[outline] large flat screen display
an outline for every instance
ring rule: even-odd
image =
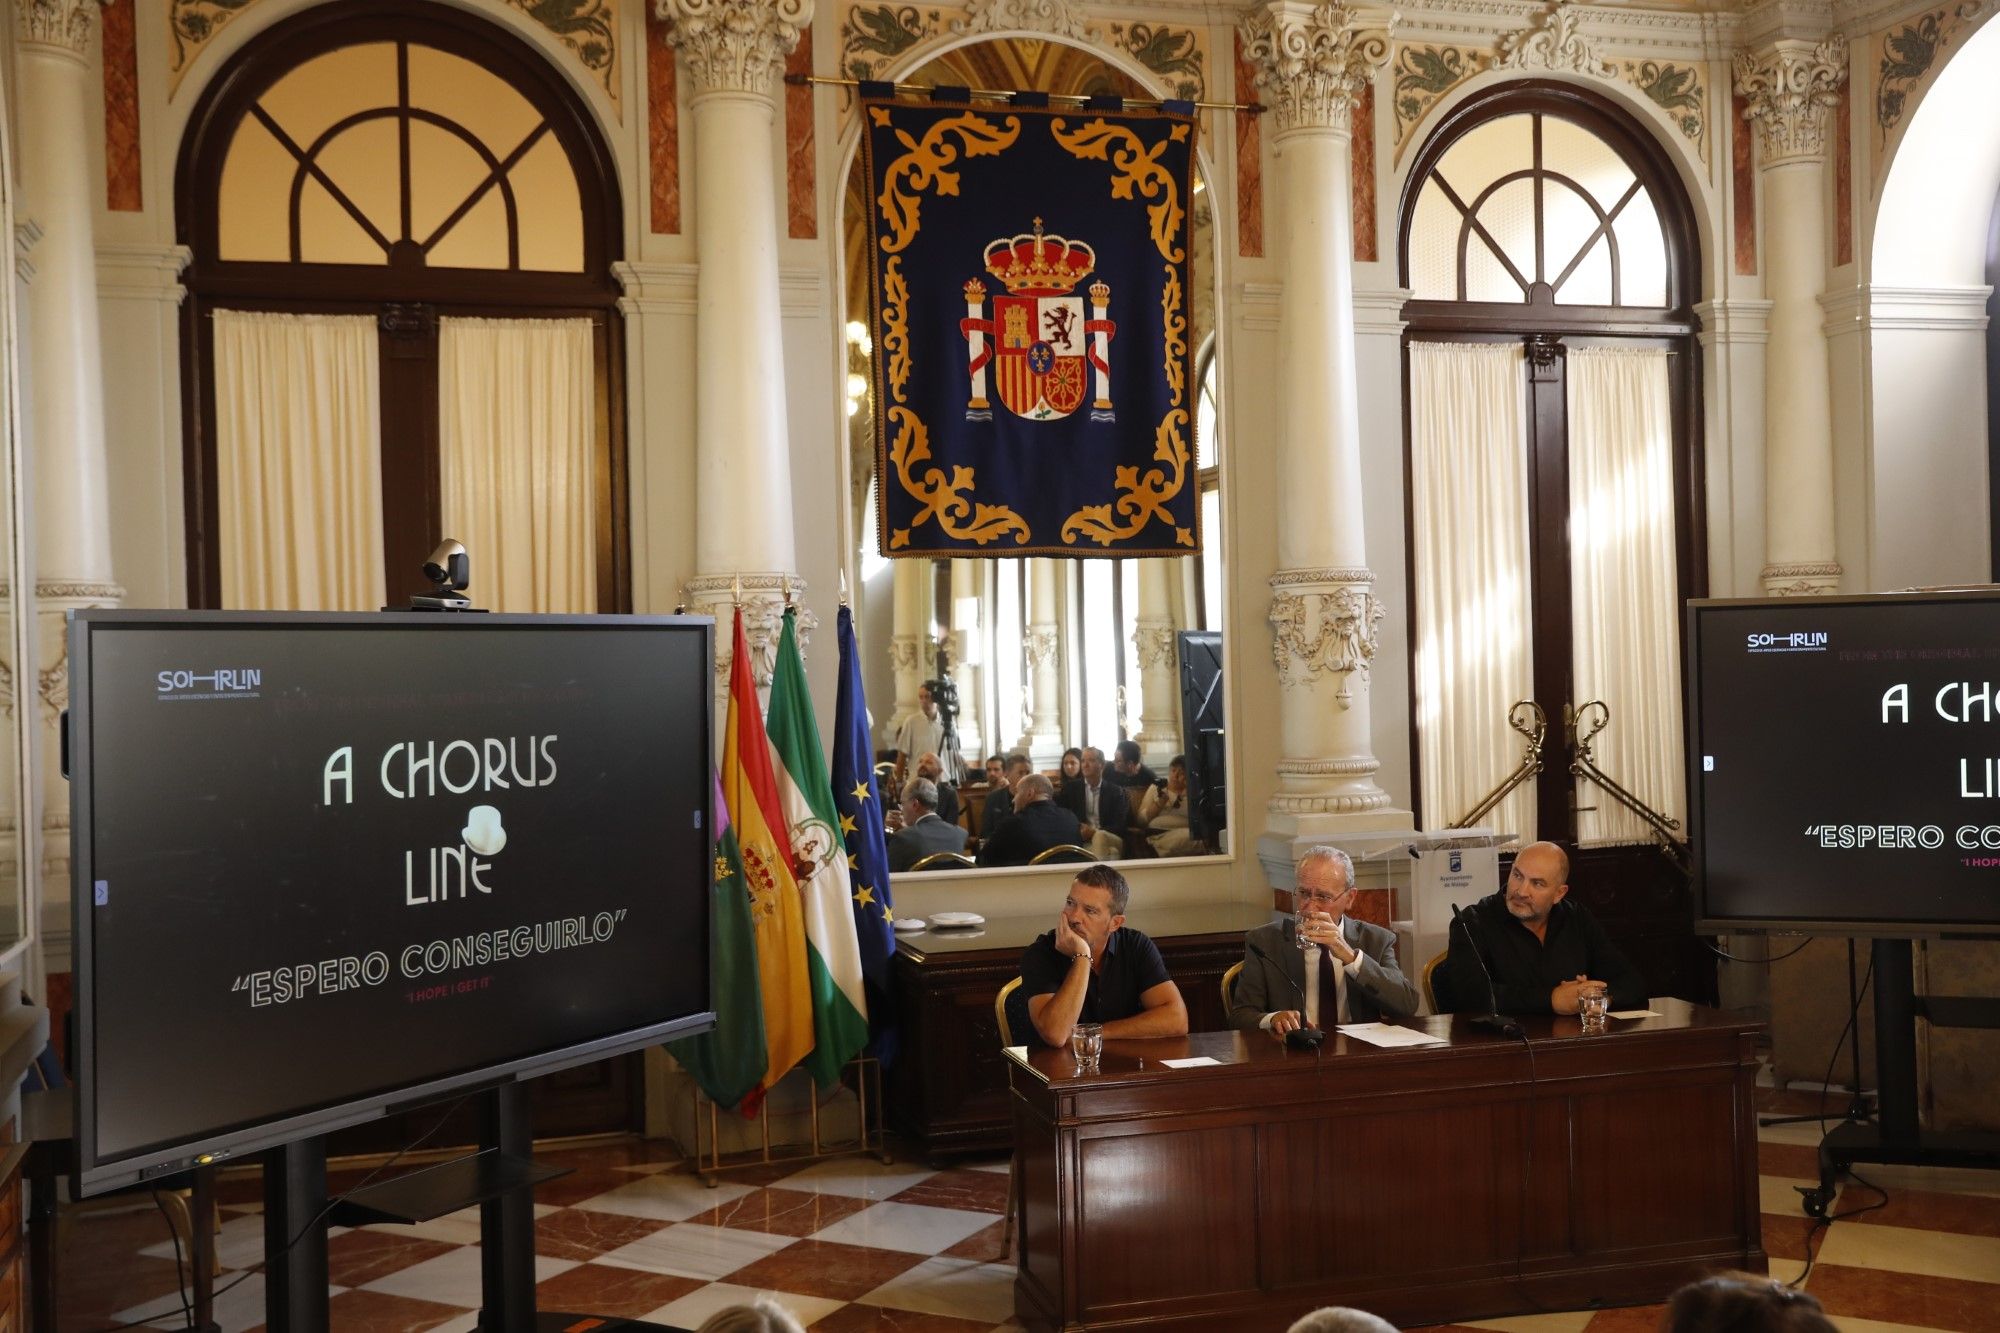
[[[2000,594],[1981,592],[1689,603],[1687,625],[1690,792],[1700,914],[1707,929],[1802,928],[1859,934],[2000,934]]]
[[[626,1052],[710,1025],[708,917],[712,623],[704,618],[84,612],[70,625],[71,750],[81,1181],[90,1192],[356,1122],[456,1091]]]

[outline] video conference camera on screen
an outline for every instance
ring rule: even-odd
[[[72,618],[70,715],[80,1186],[89,1194],[305,1138],[447,1096],[629,1052],[712,1026],[708,950],[713,622],[691,617],[89,611]]]
[[[1794,930],[1832,934],[2000,936],[2000,588],[1849,597],[1689,602],[1686,621],[1688,782],[1700,930]]]

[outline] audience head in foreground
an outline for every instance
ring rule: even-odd
[[[701,1325],[697,1333],[805,1333],[803,1326],[790,1312],[766,1295],[760,1295],[753,1303],[728,1307],[717,1312]]]
[[[1661,1333],[1837,1333],[1836,1325],[1830,1321],[1815,1296],[1761,1275],[1725,1271],[1683,1286],[1670,1300],[1659,1326]]]
[[[1396,1333],[1394,1325],[1371,1313],[1347,1307],[1324,1307],[1301,1318],[1290,1326],[1287,1333]]]
[[[1153,942],[1145,934],[1124,925],[1130,892],[1124,877],[1110,865],[1092,864],[1082,868],[1071,883],[1056,928],[1033,941],[1022,956],[1020,993],[1037,1036],[1049,1046],[1065,1046],[1077,1023],[1102,1023],[1105,1038],[1182,1036],[1188,1031],[1186,1007]]]

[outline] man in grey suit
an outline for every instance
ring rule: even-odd
[[[1398,968],[1392,931],[1345,916],[1354,896],[1352,862],[1345,852],[1329,846],[1314,846],[1301,857],[1297,872],[1297,922],[1273,922],[1248,932],[1243,968],[1234,987],[1228,1019],[1232,1028],[1248,1031],[1262,1029],[1279,1038],[1302,1026],[1332,1030],[1339,1023],[1398,1019],[1413,1014],[1419,1005],[1415,988]]]
[[[927,856],[939,852],[962,852],[968,837],[964,828],[946,822],[935,812],[939,797],[937,785],[927,778],[917,777],[905,783],[901,808],[903,826],[889,838],[887,849],[891,871],[905,871]]]

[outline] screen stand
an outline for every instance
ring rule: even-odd
[[[507,1190],[481,1202],[481,1244],[482,1308],[479,1320],[479,1333],[532,1333],[536,1323],[536,1280],[533,1190],[532,1185]],[[495,1152],[504,1159],[529,1159],[533,1151],[527,1085],[516,1080],[480,1096],[481,1149]]]
[[[1831,1202],[1834,1179],[1858,1163],[1948,1166],[2000,1170],[2000,1134],[1924,1131],[1919,1124],[1915,1025],[1920,1003],[1915,995],[1911,940],[1878,938],[1872,943],[1879,1125],[1845,1123],[1834,1127],[1822,1141],[1819,1154],[1821,1178],[1818,1191],[1806,1198],[1806,1212],[1823,1217]],[[1952,1026],[1997,1026],[1989,1001],[1959,1000],[1956,1008],[1966,1016],[1954,1020]],[[1931,1001],[1924,1006],[1932,1022],[1940,1024],[1952,1007],[1942,1001]]]
[[[324,1136],[314,1136],[268,1151],[264,1158],[266,1286],[266,1324],[275,1333],[326,1333],[329,1328],[326,1143]]]

